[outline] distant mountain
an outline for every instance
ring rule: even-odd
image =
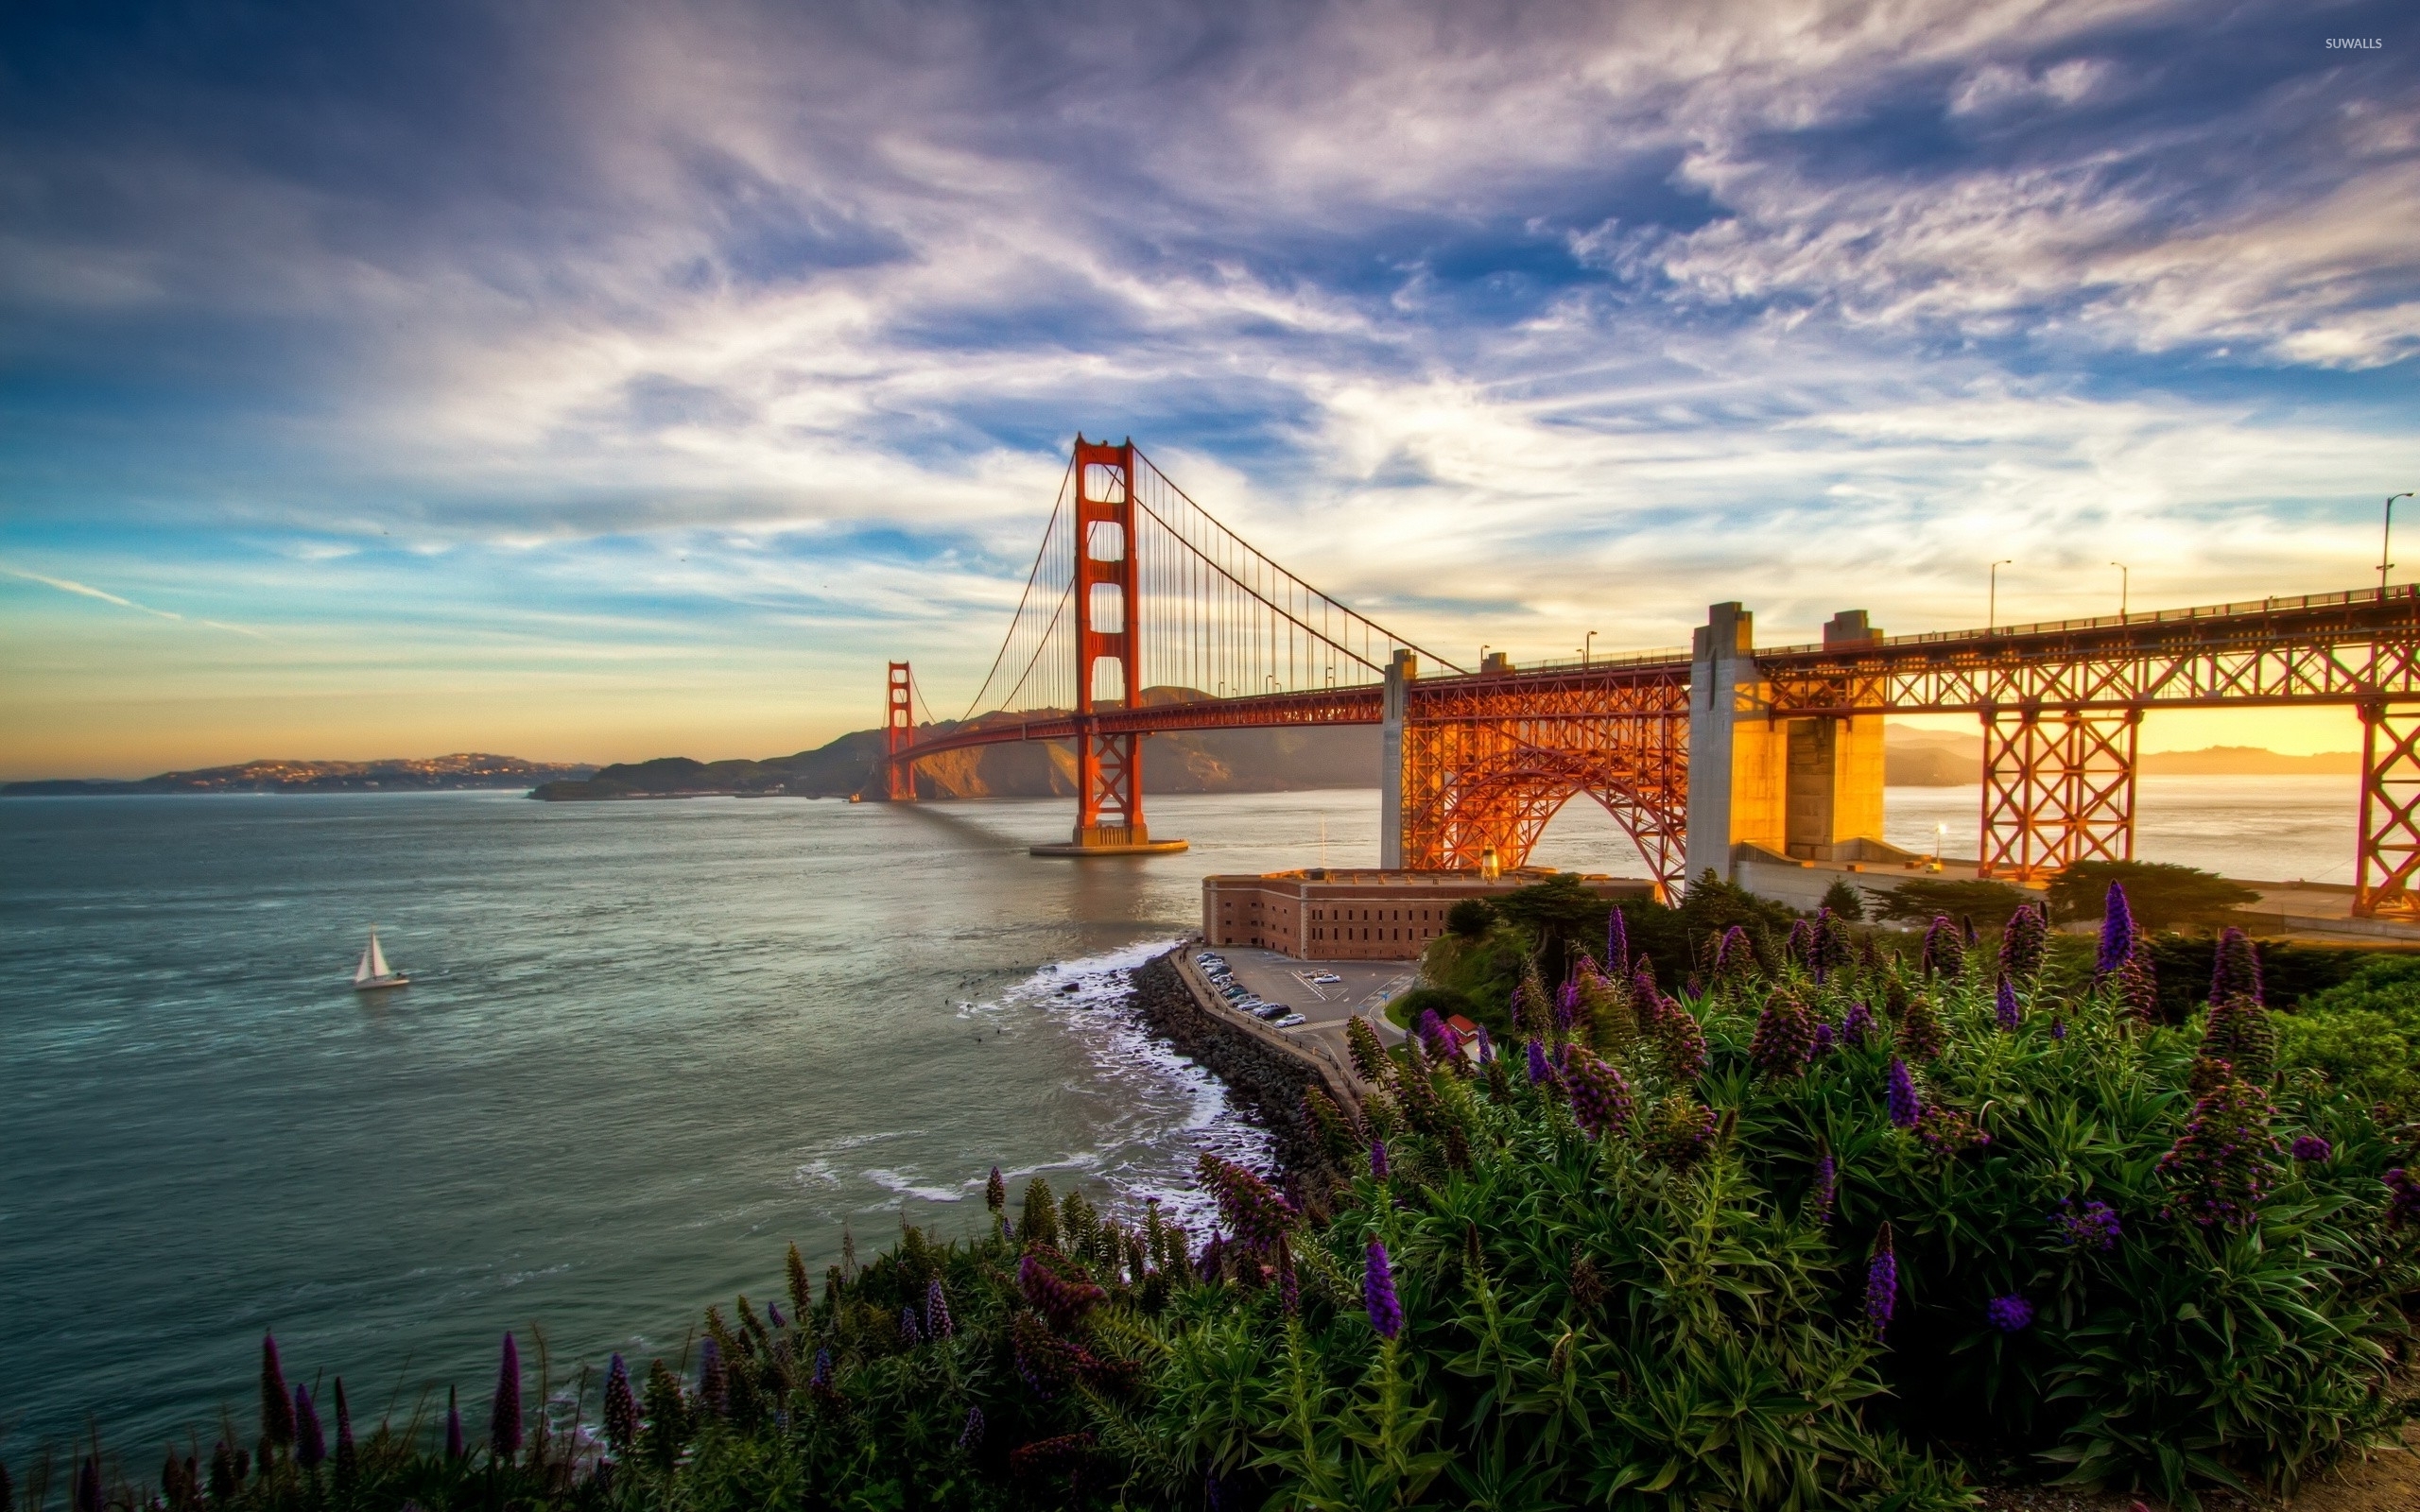
[[[1149,736],[1142,760],[1145,793],[1264,792],[1374,785],[1378,776],[1379,744],[1377,726],[1212,730]],[[852,731],[818,748],[785,757],[704,763],[680,756],[606,766],[583,781],[557,781],[541,784],[530,796],[557,801],[724,795],[838,798],[880,792],[881,730]],[[919,798],[927,799],[1074,796],[1076,759],[1071,742],[1018,742],[961,749],[927,759],[916,766]],[[1183,690],[1155,688],[1145,691],[1147,703],[1174,702],[1192,696]],[[957,721],[925,727],[925,739],[967,728]],[[1014,723],[995,714],[985,719]]]
[[[2325,752],[2297,755],[2274,752],[2258,747],[2220,746],[2194,750],[2146,753],[2139,758],[2139,770],[2146,775],[2357,775],[2360,772],[2360,754],[2357,751]]]
[[[1889,723],[1885,727],[1885,782],[1893,786],[1960,786],[1979,783],[1983,746],[1981,735]],[[2138,757],[2138,773],[2149,776],[2185,775],[2233,776],[2353,775],[2360,773],[2360,753],[2351,751],[2291,755],[2254,747],[2221,746],[2189,751],[2148,752]]]
[[[163,774],[139,781],[69,780],[17,782],[0,785],[0,797],[122,795],[146,793],[389,791],[515,788],[551,781],[583,779],[596,771],[595,765],[537,763],[515,757],[478,753],[460,753],[424,759],[393,758],[361,762],[264,760],[235,765]]]

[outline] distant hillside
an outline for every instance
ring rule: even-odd
[[[1893,786],[1957,786],[1979,783],[1982,750],[1981,735],[1892,723],[1885,726],[1885,782]],[[2189,751],[2146,752],[2137,759],[2140,775],[2253,776],[2356,775],[2360,770],[2360,753],[2351,751],[2291,755],[2254,747],[2221,746]]]
[[[1196,731],[1147,739],[1142,762],[1146,793],[1254,792],[1373,785],[1377,782],[1379,748],[1376,726]],[[879,791],[880,730],[850,732],[819,748],[781,757],[705,763],[680,756],[606,766],[585,780],[543,783],[530,796],[556,801],[723,795],[838,798]],[[1072,796],[1075,791],[1075,751],[1068,742],[1000,744],[951,752],[921,762],[917,768],[918,796],[924,799]],[[1150,689],[1144,696],[1155,704],[1185,696],[1180,690]],[[927,728],[929,734],[944,734],[964,727],[947,721]]]
[[[361,762],[264,760],[230,766],[167,773],[136,781],[64,780],[17,782],[0,785],[0,797],[118,795],[146,793],[371,791],[517,788],[556,780],[586,778],[596,769],[593,765],[536,763],[516,757],[479,753],[459,753],[431,758],[390,758]]]

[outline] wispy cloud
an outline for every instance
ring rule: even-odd
[[[257,639],[268,639],[259,631],[208,618],[192,618],[178,612],[160,610],[84,583],[26,571],[0,564],[0,572],[20,579],[39,583],[65,593],[95,599],[162,620],[226,631]]]

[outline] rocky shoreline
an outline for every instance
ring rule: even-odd
[[[1328,1154],[1306,1108],[1305,1093],[1316,1085],[1335,1098],[1339,1091],[1324,1073],[1305,1057],[1288,1054],[1205,1008],[1187,987],[1170,951],[1134,970],[1132,991],[1134,1007],[1151,1031],[1220,1079],[1252,1118],[1271,1135],[1284,1185],[1297,1201],[1318,1201],[1322,1207],[1333,1179],[1341,1174]]]

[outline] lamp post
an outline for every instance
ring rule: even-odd
[[[1599,632],[1592,630],[1586,633],[1582,649],[1583,669],[1589,664],[1593,644],[1593,638]]]
[[[2388,497],[2385,502],[2382,540],[2379,584],[2382,593],[2387,585],[2388,574],[2393,564],[2390,556],[2393,505],[2399,499],[2414,497],[2413,491],[2408,490]]]
[[[2013,564],[2013,558],[2002,558],[1992,563],[1989,570],[1989,594],[1987,602],[1987,631],[1996,626],[1996,570],[1999,565]]]
[[[2118,569],[2121,574],[2121,621],[2127,616],[2130,594],[2130,570],[2127,564],[2112,560],[2109,564]]]

